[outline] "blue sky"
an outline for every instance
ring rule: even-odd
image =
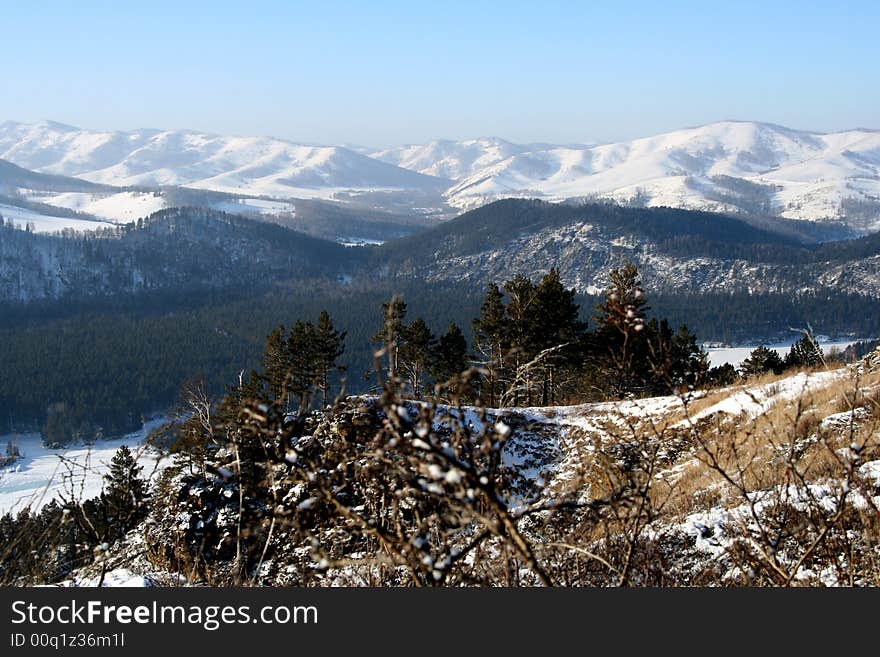
[[[517,141],[571,142],[626,139],[727,118],[763,120],[806,129],[880,128],[880,1],[825,2],[673,2],[512,2],[266,2],[188,2],[2,1],[0,120],[55,120],[91,128],[127,129],[139,127],[190,128],[233,134],[268,134],[305,142],[386,145],[447,137],[501,136]]]

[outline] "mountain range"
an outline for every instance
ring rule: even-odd
[[[854,231],[869,232],[880,229],[880,131],[856,129],[826,134],[749,121],[725,121],[624,142],[594,145],[515,144],[498,138],[438,141],[362,153],[345,147],[304,145],[276,138],[219,136],[190,130],[138,130],[123,132],[85,130],[52,122],[0,124],[0,159],[38,173],[69,177],[122,189],[115,194],[91,189],[89,198],[64,196],[58,191],[15,185],[30,200],[92,214],[107,220],[129,221],[170,205],[144,197],[145,189],[180,186],[266,200],[321,199],[396,213],[446,218],[501,198],[525,197],[556,201],[608,199],[631,206],[671,207],[825,222],[842,222]]]
[[[880,286],[880,233],[847,240],[821,241],[770,222],[752,222],[722,214],[667,208],[632,208],[608,202],[572,205],[525,199],[506,199],[472,210],[456,218],[376,246],[349,247],[298,232],[287,226],[205,208],[173,208],[162,210],[135,224],[107,228],[103,233],[81,233],[70,236],[44,235],[9,227],[0,228],[0,302],[96,298],[143,293],[230,289],[256,284],[260,288],[318,277],[342,287],[351,284],[399,287],[401,282],[418,281],[426,285],[454,285],[478,295],[490,282],[557,269],[565,282],[584,293],[597,296],[606,287],[608,271],[630,261],[638,267],[650,291],[668,294],[842,294],[876,300]]]

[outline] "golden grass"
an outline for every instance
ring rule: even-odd
[[[856,441],[862,461],[880,456],[880,371],[861,376],[845,375],[821,387],[805,391],[794,400],[780,400],[755,418],[719,414],[691,425],[694,435],[692,449],[683,454],[679,462],[664,471],[668,492],[661,490],[656,494],[658,502],[662,499],[666,510],[675,513],[690,513],[720,502],[741,503],[741,497],[713,465],[720,467],[747,491],[764,490],[802,480],[812,482],[825,478],[842,477],[846,463],[840,452]],[[693,416],[732,394],[755,386],[772,384],[794,375],[788,372],[787,376],[767,375],[747,384],[710,394],[688,405],[688,415]],[[870,414],[851,427],[846,422],[829,425],[822,425],[824,418],[854,408],[865,408]]]

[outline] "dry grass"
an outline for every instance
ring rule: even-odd
[[[810,482],[840,475],[841,459],[838,451],[857,441],[863,454],[879,458],[880,439],[880,371],[858,377],[850,373],[833,380],[827,385],[805,391],[795,399],[772,404],[767,411],[753,418],[744,415],[737,417],[720,413],[691,424],[690,429],[701,438],[672,466],[664,469],[660,475],[671,485],[672,494],[665,501],[665,510],[678,514],[691,513],[719,503],[739,504],[734,488],[719,474],[717,466],[736,474],[749,490],[766,490],[792,481],[792,467],[797,470],[796,476]],[[687,413],[683,410],[658,427],[662,431],[676,422],[684,422],[737,392],[781,382],[797,373],[783,375],[769,374],[745,384],[711,393],[688,404]],[[868,415],[850,426],[842,425],[826,426],[822,424],[825,417],[863,407]],[[716,461],[706,457],[710,452]]]

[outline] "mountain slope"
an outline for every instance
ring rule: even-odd
[[[12,302],[71,298],[77,299],[162,291],[167,294],[229,288],[263,290],[273,282],[317,276],[333,278],[351,269],[359,254],[334,243],[314,238],[274,225],[210,210],[187,208],[166,210],[155,214],[139,227],[132,225],[110,229],[106,233],[73,238],[40,235],[7,227],[0,228],[0,302]]]
[[[794,130],[766,123],[726,121],[625,142],[590,147],[497,145],[481,140],[460,143],[434,142],[425,146],[385,151],[373,155],[422,172],[443,172],[458,180],[446,193],[449,203],[459,208],[472,208],[498,198],[513,196],[558,200],[582,197],[602,197],[635,204],[719,211],[740,211],[814,220],[845,218],[850,213],[841,205],[852,199],[875,204],[854,221],[858,229],[880,230],[880,131],[856,130],[825,134]],[[477,157],[466,158],[478,145]]]
[[[121,186],[183,185],[212,190],[289,197],[326,197],[343,190],[415,190],[436,193],[448,186],[448,182],[397,167],[339,147],[305,146],[269,137],[224,137],[193,131],[138,130],[126,132],[89,131],[51,122],[30,125],[13,122],[0,123],[0,157],[35,171],[78,177],[90,181]]]
[[[650,291],[666,293],[713,293],[717,292],[788,293],[834,291],[878,298],[880,287],[880,235],[820,245],[804,245],[793,238],[753,226],[731,216],[666,208],[628,208],[606,203],[576,206],[528,200],[509,199],[484,206],[426,232],[378,247],[373,256],[375,270],[389,276],[418,277],[431,281],[458,281],[481,286],[490,281],[505,281],[518,272],[528,276],[556,267],[568,284],[590,294],[604,289],[608,271],[630,260],[638,266]]]
[[[463,179],[481,170],[530,150],[530,146],[514,144],[499,138],[481,138],[470,140],[457,141],[451,140],[436,140],[423,145],[409,145],[387,149],[371,153],[372,157],[394,165],[428,175],[457,180]]]
[[[48,192],[66,193],[71,192],[82,192],[86,193],[106,191],[110,190],[107,186],[93,183],[73,177],[40,173],[23,168],[3,159],[0,159],[0,192],[7,193],[20,188],[37,189]]]
[[[608,199],[634,206],[671,207],[826,222],[844,221],[849,229],[864,232],[880,230],[880,132],[860,129],[824,134],[757,122],[725,121],[624,142],[598,145],[514,144],[495,137],[457,141],[443,140],[364,153],[341,147],[305,146],[267,137],[227,137],[186,130],[89,131],[49,122],[32,125],[10,122],[0,124],[0,157],[35,171],[119,186],[177,185],[244,195],[352,201],[401,214],[448,215],[448,205],[465,211],[505,197],[538,198],[551,201]]]

